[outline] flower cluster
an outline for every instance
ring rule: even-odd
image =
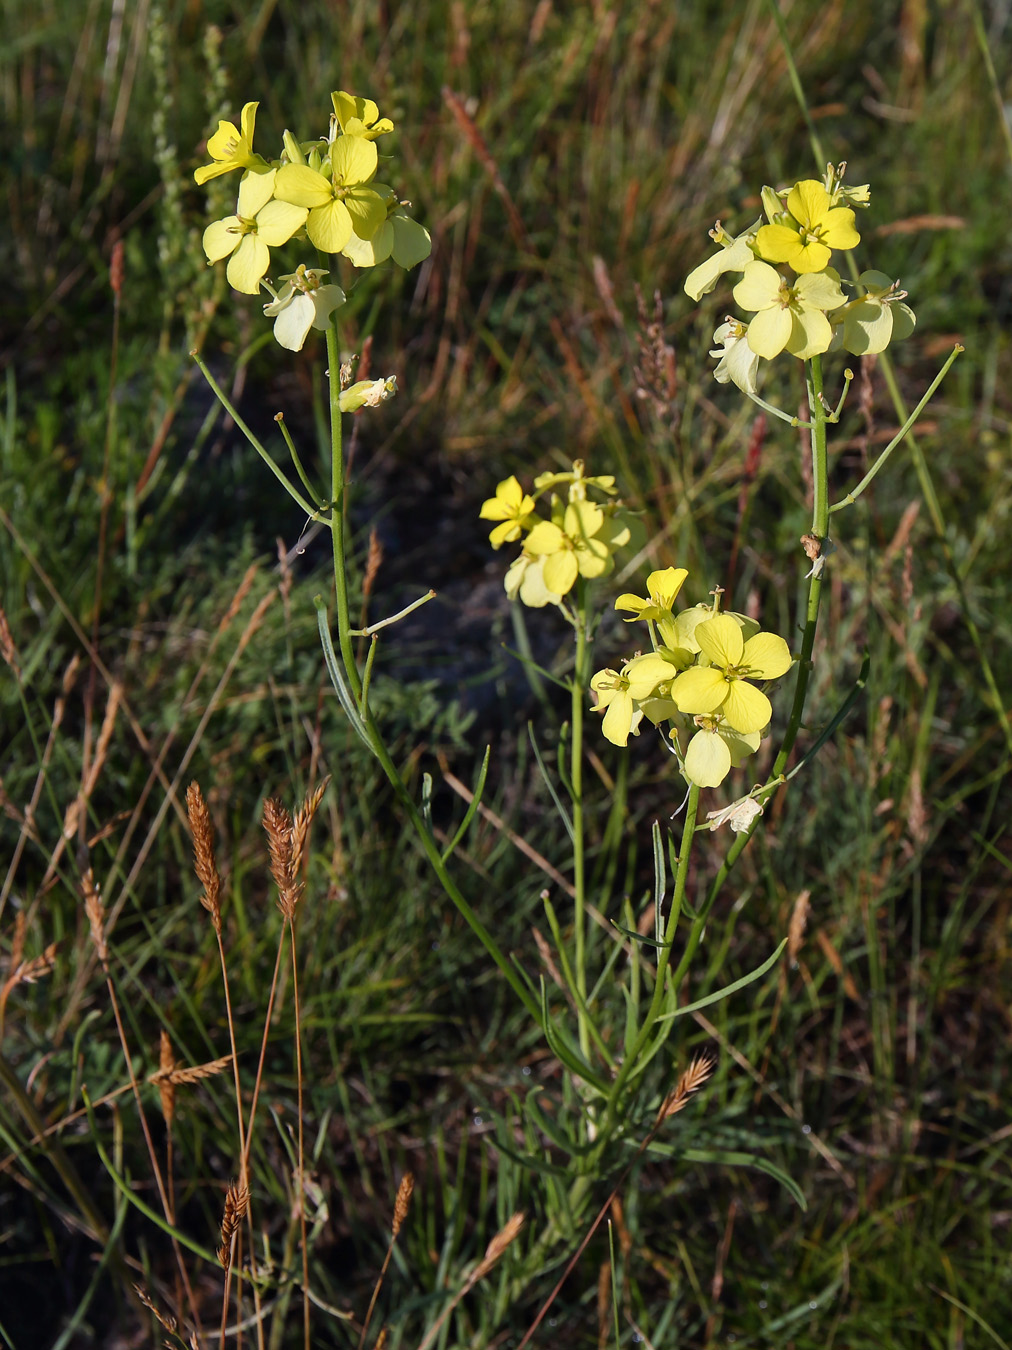
[[[911,334],[916,321],[898,284],[877,271],[861,273],[860,291],[849,299],[844,287],[852,289],[829,264],[834,250],[851,250],[860,242],[853,206],[868,206],[869,187],[845,187],[842,182],[845,165],[828,166],[824,180],[802,179],[786,190],[762,189],[766,223],[761,218],[740,235],[732,238],[718,222],[710,234],[721,250],[694,269],[685,282],[685,290],[694,301],[711,292],[724,274],[741,274],[732,292],[736,303],[754,316],[747,323],[729,315],[714,334],[717,381],[732,382],[748,394],[756,395],[761,377],[760,360],[771,360],[785,351],[803,360],[840,347],[857,355],[881,352],[891,341]],[[795,277],[785,276],[777,264],[791,268]]]
[[[535,479],[533,495],[526,493],[514,475],[498,484],[495,496],[483,502],[480,518],[497,522],[490,533],[490,542],[496,550],[504,544],[523,540],[522,551],[507,571],[505,582],[506,595],[534,608],[561,603],[580,577],[594,581],[612,571],[614,552],[631,541],[630,519],[615,497],[614,476],[586,476],[583,460],[576,460],[570,472],[541,474]],[[548,501],[548,517],[542,516],[537,509],[539,499]]]
[[[757,750],[773,711],[768,697],[755,683],[778,679],[790,669],[792,658],[786,642],[778,636],[760,631],[754,620],[704,604],[675,613],[675,602],[687,574],[684,569],[669,568],[651,573],[647,580],[647,597],[624,594],[614,603],[617,610],[632,611],[626,622],[647,621],[654,650],[635,656],[619,670],[599,670],[590,681],[597,700],[593,710],[604,713],[602,731],[616,745],[626,746],[630,734],[638,734],[643,718],[655,725],[668,724],[672,746],[687,781],[701,787],[717,787],[732,769]]]
[[[326,330],[332,313],[346,301],[340,286],[322,283],[329,271],[302,263],[283,277],[278,291],[265,279],[271,264],[270,249],[282,246],[295,237],[304,238],[321,254],[345,256],[356,268],[372,267],[390,258],[402,268],[411,268],[428,256],[432,244],[427,230],[407,214],[393,187],[375,181],[379,160],[375,139],[394,130],[392,121],[380,117],[375,102],[340,91],[331,94],[333,109],[327,137],[302,143],[285,130],[280,158],[268,161],[252,150],[257,102],[245,104],[238,127],[224,120],[206,144],[212,163],[199,167],[193,174],[198,185],[235,170],[242,171],[235,213],[209,225],[203,235],[204,252],[211,264],[228,258],[226,274],[231,287],[246,294],[258,294],[262,286],[273,297],[263,311],[275,320],[274,333],[279,343],[290,350],[300,350],[311,327]]]

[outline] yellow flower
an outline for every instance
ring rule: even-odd
[[[732,728],[720,713],[698,715],[694,719],[697,730],[689,742],[682,765],[684,774],[689,782],[700,787],[717,787],[726,778],[732,767],[738,767],[747,756],[758,750],[761,740],[760,732],[742,733]]]
[[[305,222],[307,213],[304,208],[272,199],[276,169],[263,173],[248,172],[241,181],[238,195],[237,214],[212,223],[203,233],[203,247],[210,264],[229,256],[227,275],[229,283],[235,290],[249,294],[258,294],[260,283],[270,265],[269,246],[276,247],[286,243]]]
[[[502,522],[493,528],[490,534],[492,548],[497,549],[504,543],[519,539],[534,517],[535,500],[524,492],[517,478],[511,476],[498,484],[494,498],[487,499],[481,507],[480,518]]]
[[[678,675],[672,686],[671,696],[682,713],[696,715],[721,713],[728,728],[745,735],[761,732],[769,723],[773,709],[766,695],[749,683],[749,679],[769,680],[781,677],[793,664],[789,649],[783,638],[759,631],[745,641],[739,623],[729,614],[719,614],[697,625],[694,633],[702,655],[711,664],[694,666]]]
[[[644,620],[658,622],[672,617],[673,604],[688,574],[686,569],[670,567],[652,572],[647,579],[648,600],[629,593],[623,593],[615,602],[615,609],[633,611],[631,618],[626,618],[625,622]]]
[[[545,556],[544,580],[548,590],[562,597],[571,590],[579,575],[591,579],[602,576],[611,566],[611,546],[618,547],[623,541],[619,535],[609,539],[604,529],[607,517],[601,507],[587,500],[576,500],[565,507],[561,525],[549,520],[542,520],[532,529],[525,542],[525,549],[534,556]]]
[[[760,227],[755,238],[755,245],[761,257],[771,262],[788,264],[799,274],[821,272],[829,263],[832,249],[852,249],[860,242],[860,236],[854,227],[855,214],[850,208],[834,206],[832,197],[823,184],[816,180],[804,180],[797,183],[787,197],[787,217]]]
[[[379,119],[377,105],[374,101],[362,97],[354,96],[342,91],[338,91],[331,94],[334,110],[343,133],[347,135],[354,135],[372,140],[393,130],[394,125],[389,118]]]
[[[312,243],[324,253],[340,253],[355,232],[361,239],[370,239],[386,220],[386,206],[382,196],[367,185],[375,175],[378,159],[375,143],[361,136],[341,136],[331,148],[329,160],[324,160],[319,171],[306,164],[287,163],[277,171],[275,194],[278,199],[308,209],[307,232]]]
[[[831,325],[824,311],[836,309],[847,301],[833,269],[818,273],[801,275],[791,287],[772,266],[756,260],[746,267],[742,279],[733,290],[734,300],[744,308],[756,312],[745,333],[746,345],[761,358],[772,359],[785,349],[803,361],[828,350],[833,336]]]
[[[675,669],[662,657],[652,653],[634,658],[623,666],[621,673],[608,669],[597,672],[591,679],[590,686],[598,698],[592,710],[605,713],[601,729],[606,738],[616,745],[625,746],[630,734],[636,734],[644,712],[639,705],[650,697],[660,685],[672,678]]]
[[[207,151],[215,163],[198,167],[194,172],[194,179],[198,185],[239,168],[267,170],[266,162],[251,149],[258,102],[249,102],[243,107],[240,120],[242,129],[237,129],[233,123],[220,119],[217,131],[207,141]]]

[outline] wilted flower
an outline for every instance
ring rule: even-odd
[[[720,358],[713,377],[720,383],[732,382],[743,392],[752,396],[758,392],[760,356],[752,350],[747,341],[748,325],[729,316],[714,334],[714,341],[719,344],[718,348],[710,351],[710,357]]]
[[[712,239],[721,246],[720,250],[695,268],[684,281],[684,290],[695,301],[712,291],[720,277],[727,272],[741,272],[756,257],[751,246],[762,221],[757,221],[745,231],[735,237],[728,235],[718,220],[709,234]]]
[[[274,335],[279,344],[292,351],[300,351],[311,327],[324,332],[328,327],[330,314],[345,303],[345,293],[339,286],[320,283],[328,274],[327,270],[308,268],[301,263],[294,273],[282,276],[278,279],[283,283],[274,300],[264,306],[264,315],[275,318]]]
[[[884,350],[892,340],[902,339],[913,332],[916,322],[915,314],[903,301],[908,293],[899,289],[899,284],[878,271],[866,271],[858,278],[866,290],[865,294],[851,301],[834,316],[833,323],[841,325],[842,331],[841,344],[848,352],[859,355],[878,353]]]
[[[340,411],[343,413],[355,411],[364,406],[375,407],[392,397],[397,392],[397,380],[395,376],[372,380],[359,381],[340,393],[339,398]]]

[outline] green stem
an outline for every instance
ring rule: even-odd
[[[811,533],[824,545],[827,539],[829,514],[828,480],[827,416],[822,398],[823,386],[821,359],[817,354],[809,362],[807,371],[808,393],[812,421],[811,438],[813,481],[813,507]],[[798,672],[792,705],[782,743],[770,775],[774,780],[783,774],[800,729],[809,688],[822,588],[822,569],[817,562],[810,573],[804,630],[798,661]],[[747,832],[738,834],[716,874],[701,913],[704,921],[727,877],[758,826],[758,815]]]
[[[617,1119],[622,1118],[619,1109],[621,1096],[628,1082],[640,1066],[640,1060],[663,1008],[669,986],[668,969],[679,917],[683,909],[701,788],[691,785],[687,800],[671,905],[664,931],[663,944],[658,951],[656,978],[650,1005],[634,1042],[626,1056],[612,1086],[605,1116],[600,1129],[601,1142],[606,1144]],[[670,981],[670,987],[675,993],[702,936],[704,919],[701,913],[694,919],[684,954]]]
[[[342,660],[353,695],[357,700],[361,693],[361,681],[355,658],[351,627],[347,577],[345,522],[345,471],[343,458],[342,417],[340,406],[341,380],[341,357],[336,318],[332,318],[326,334],[329,374],[329,405],[331,433],[331,523],[338,638]]]
[[[585,1011],[587,990],[586,965],[586,912],[585,843],[583,801],[583,729],[584,707],[589,680],[586,668],[589,650],[588,618],[586,599],[586,584],[582,576],[577,583],[575,663],[571,694],[571,749],[570,772],[572,803],[574,895],[575,975],[578,996],[577,1007],[580,1049],[585,1058],[589,1057],[589,1036]]]
[[[317,507],[309,503],[291,483],[266,449],[238,413],[208,369],[199,353],[195,349],[189,354],[197,365],[215,396],[254,449],[291,497],[311,519],[327,522],[325,518],[320,516]]]

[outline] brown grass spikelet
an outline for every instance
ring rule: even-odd
[[[186,803],[194,847],[194,867],[196,875],[205,890],[199,901],[211,915],[216,931],[221,932],[220,892],[220,878],[216,864],[214,848],[214,830],[209,811],[198,783],[194,780],[186,790]]]
[[[392,1227],[392,1237],[397,1237],[409,1212],[414,1186],[414,1178],[412,1173],[406,1172],[401,1180],[396,1197]]]
[[[294,868],[293,827],[291,816],[282,803],[269,797],[264,803],[263,825],[268,837],[268,841],[271,872],[279,891],[278,906],[285,918],[289,921],[293,919],[300,889],[295,882]]]
[[[13,672],[17,680],[21,680],[21,667],[16,646],[13,640],[6,615],[2,607],[0,607],[0,656]]]
[[[148,1077],[148,1081],[155,1084],[160,1084],[164,1081],[169,1081],[175,1085],[187,1085],[216,1076],[232,1065],[232,1056],[229,1054],[203,1064],[187,1067],[181,1067],[173,1061],[171,1067],[161,1067]]]
[[[323,796],[331,780],[329,774],[306,798],[296,812],[292,828],[292,878],[297,878],[302,868],[311,827]]]
[[[799,893],[792,909],[788,934],[788,957],[791,965],[795,965],[805,932],[810,911],[810,890],[804,889]]]
[[[167,1125],[171,1127],[174,1117],[175,1085],[171,1078],[176,1064],[172,1049],[171,1039],[166,1029],[162,1027],[160,1035],[159,1069],[157,1075],[157,1083],[162,1113]]]
[[[241,1183],[234,1182],[229,1185],[226,1194],[221,1225],[221,1244],[217,1252],[218,1260],[226,1272],[231,1268],[233,1239],[248,1209],[249,1203],[249,1188]]]
[[[149,1309],[164,1328],[171,1333],[177,1333],[178,1323],[176,1318],[169,1313],[164,1313],[154,1302],[143,1286],[134,1283],[133,1287],[135,1292],[143,1305]]]
[[[690,1096],[700,1088],[713,1072],[715,1065],[715,1060],[706,1054],[695,1057],[681,1074],[675,1087],[664,1100],[658,1113],[657,1125],[685,1107]]]
[[[125,247],[122,239],[117,239],[113,246],[110,265],[110,287],[118,298],[122,293],[125,277]]]
[[[484,1255],[469,1282],[473,1284],[483,1277],[490,1270],[520,1233],[525,1221],[525,1212],[519,1211],[513,1214],[493,1237],[487,1247]]]
[[[18,911],[15,921],[15,928],[7,970],[7,975],[0,989],[0,1033],[3,1028],[7,1001],[13,990],[20,985],[33,983],[51,973],[55,963],[57,943],[50,943],[39,956],[23,960],[27,925],[24,911]]]
[[[85,909],[89,924],[91,937],[98,956],[104,967],[107,963],[108,951],[104,930],[105,908],[94,880],[92,869],[88,868],[84,874],[81,882],[85,905]]]
[[[368,599],[372,592],[373,586],[384,557],[382,544],[375,526],[373,526],[370,531],[368,551],[362,587],[364,600]]]

